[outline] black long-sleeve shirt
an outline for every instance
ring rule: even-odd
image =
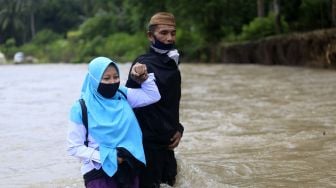
[[[144,64],[146,64],[148,73],[154,72],[158,88],[162,98],[156,103],[143,107],[134,109],[135,114],[139,122],[143,135],[143,141],[144,147],[153,148],[166,148],[171,142],[170,140],[177,130],[182,134],[184,129],[179,120],[179,107],[181,95],[181,75],[177,65],[174,60],[170,59],[166,54],[159,54],[151,49],[148,53],[140,56],[134,61],[132,66],[137,62]],[[126,85],[127,87],[136,88],[141,86],[131,79],[129,75]]]

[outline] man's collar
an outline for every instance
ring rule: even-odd
[[[152,45],[150,46],[151,48],[152,49],[156,52],[160,54],[165,54],[170,50],[163,50],[156,48]]]
[[[152,52],[157,53],[163,56],[164,58],[164,62],[166,63],[170,61],[171,60],[173,60],[176,64],[177,66],[179,63],[179,54],[177,49],[167,50],[161,50],[156,48],[152,46],[151,45],[150,49]]]

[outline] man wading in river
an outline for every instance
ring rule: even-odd
[[[143,142],[147,164],[140,174],[140,187],[147,188],[155,188],[160,187],[160,183],[166,183],[172,186],[174,185],[177,172],[177,165],[174,150],[178,145],[181,139],[184,128],[179,121],[179,107],[181,95],[181,76],[178,68],[179,60],[179,53],[174,47],[176,36],[176,28],[175,19],[172,14],[164,12],[159,12],[151,17],[148,27],[147,35],[151,45],[149,51],[145,54],[140,56],[134,61],[133,65],[138,62],[146,65],[149,73],[154,73],[156,77],[156,83],[159,89],[161,96],[161,100],[146,107],[135,108],[134,111],[138,120],[143,133]],[[136,88],[141,86],[131,79],[132,75],[137,75],[131,70],[126,85],[127,87]]]

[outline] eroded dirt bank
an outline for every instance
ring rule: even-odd
[[[281,36],[273,37],[251,42],[226,46],[222,50],[222,62],[227,63],[250,63],[254,64],[277,65],[310,66],[308,67],[327,68],[336,69],[336,29],[330,29],[326,30],[321,30],[307,33],[293,34],[286,36]]]

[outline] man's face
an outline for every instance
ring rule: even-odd
[[[176,28],[175,26],[165,25],[157,25],[155,30],[154,33],[155,37],[161,42],[165,44],[174,44],[176,39]],[[149,33],[148,36],[148,37],[151,42],[155,42],[154,41],[153,33]]]

